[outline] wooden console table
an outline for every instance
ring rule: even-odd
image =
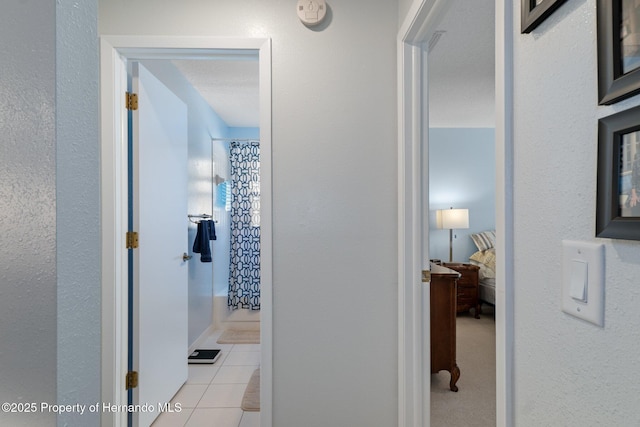
[[[446,370],[450,372],[451,377],[449,386],[451,391],[458,392],[456,384],[460,376],[460,371],[456,361],[456,328],[457,300],[457,281],[460,276],[458,272],[436,264],[431,264],[430,300],[430,316],[431,322],[430,326],[431,336],[431,373],[437,373],[442,370]]]

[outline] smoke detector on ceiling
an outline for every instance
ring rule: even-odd
[[[326,15],[326,5],[325,0],[299,0],[297,4],[297,14],[300,20],[307,26],[314,26],[320,24],[324,19]]]

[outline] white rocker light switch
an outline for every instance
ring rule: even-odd
[[[562,281],[562,310],[566,313],[600,326],[604,326],[604,245],[597,243],[563,240]]]
[[[585,303],[587,302],[588,278],[588,265],[586,262],[579,260],[571,260],[571,283],[570,294],[573,299]]]

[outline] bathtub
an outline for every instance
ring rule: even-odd
[[[227,295],[222,296],[214,296],[213,303],[213,314],[214,328],[224,330],[229,329],[260,330],[260,311],[244,309],[230,310],[227,304]]]

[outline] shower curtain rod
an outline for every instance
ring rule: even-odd
[[[260,140],[258,139],[247,139],[229,138],[211,138],[211,141],[217,141],[244,142],[260,142]]]

